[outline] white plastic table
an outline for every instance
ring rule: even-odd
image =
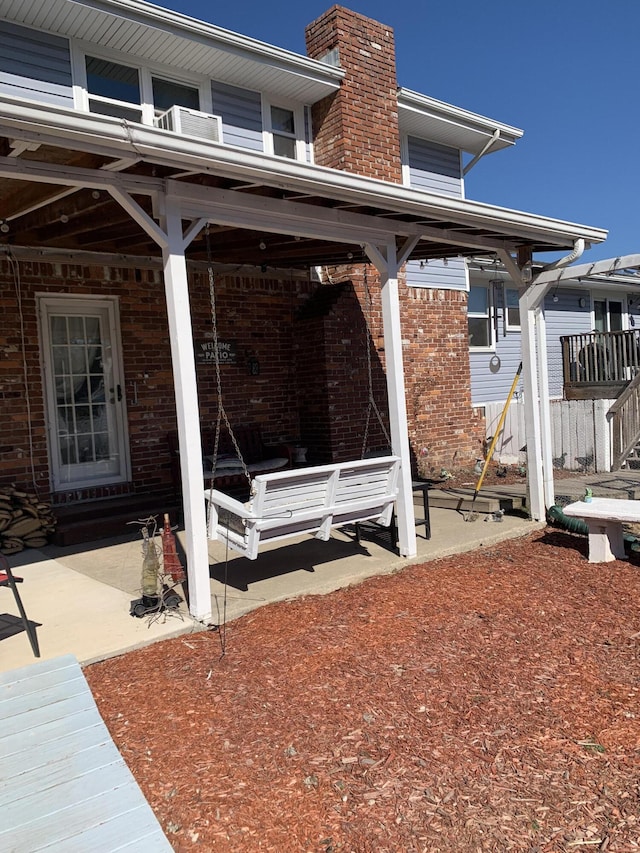
[[[618,559],[626,559],[623,534],[623,523],[640,523],[640,501],[610,498],[592,498],[591,502],[577,501],[563,508],[564,514],[571,517],[582,518],[588,526],[589,550],[589,562],[594,563],[612,561]]]

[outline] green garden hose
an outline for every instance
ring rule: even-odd
[[[588,535],[589,531],[587,523],[580,518],[567,516],[563,511],[561,506],[553,505],[547,510],[548,521],[562,527],[570,532],[579,534]],[[623,538],[626,546],[631,550],[635,552],[640,550],[640,542],[637,537],[630,534],[624,534]]]

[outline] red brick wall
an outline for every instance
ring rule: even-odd
[[[36,316],[32,293],[33,281],[39,281],[40,264],[22,265],[18,273],[20,281],[14,275],[7,259],[0,262],[0,311],[2,315],[0,336],[0,485],[15,483],[19,488],[28,487],[31,492],[43,489],[45,496],[48,492],[48,467],[43,402],[41,393],[27,394],[27,385],[41,387]],[[26,344],[23,349],[23,331]]]
[[[302,352],[300,377],[301,399],[301,425],[308,407],[312,413],[312,432],[301,432],[304,442],[324,450],[319,461],[341,461],[351,458],[360,458],[367,415],[369,388],[365,334],[369,334],[373,397],[383,420],[383,428],[372,408],[365,450],[386,449],[389,430],[380,285],[375,268],[367,267],[365,284],[364,267],[340,267],[331,269],[332,284],[322,286],[338,296],[317,320],[312,337],[309,327],[298,338],[297,348]],[[482,453],[483,419],[472,409],[469,373],[466,294],[454,291],[407,287],[401,280],[399,287],[407,411],[414,472],[425,476],[438,475],[442,467],[449,469],[469,466]]]
[[[472,465],[474,460],[483,454],[484,420],[472,407],[468,347],[467,314],[467,294],[463,292],[401,286],[401,309],[409,436],[421,473],[438,475],[442,466],[448,470]]]
[[[363,450],[387,449],[388,442],[376,416],[372,410],[368,432],[366,427],[369,396],[367,337],[370,341],[371,374],[374,397],[384,419],[385,428],[388,435],[386,383],[375,342],[369,333],[369,325],[361,307],[362,287],[361,278],[337,274],[335,283],[321,287],[303,309],[296,323],[296,347],[298,370],[301,441],[310,449],[309,460],[321,462],[343,461],[360,458]],[[379,324],[379,318],[373,318],[373,325]]]
[[[306,28],[307,50],[311,57],[320,58],[330,50],[338,49],[339,65],[347,71],[339,92],[318,104],[314,111],[315,157],[319,164],[397,183],[402,182],[397,104],[397,90],[393,31],[384,25],[336,5]],[[459,467],[471,463],[480,453],[484,424],[471,408],[466,306],[467,294],[444,290],[408,288],[401,281],[400,298],[409,432],[415,466],[425,474],[438,473],[441,467]],[[371,267],[368,273],[376,303],[374,337],[377,347],[377,397],[381,411],[386,412],[386,393],[381,382],[384,363],[378,274]],[[340,268],[327,271],[330,281],[352,281],[361,305],[365,306],[362,267]],[[325,319],[325,339],[340,351],[345,315],[341,309]],[[348,385],[354,383],[354,362],[345,370],[337,358],[328,360],[328,389],[339,386],[341,376]],[[355,398],[349,393],[342,401],[330,393],[330,420],[344,425],[352,422],[347,413]],[[333,454],[355,452],[357,443],[346,429],[337,440]]]
[[[258,276],[251,278],[224,275],[216,277],[216,309],[219,340],[234,341],[237,351],[237,364],[221,366],[223,405],[232,424],[260,424],[265,442],[270,443],[297,440],[300,435],[296,396],[297,388],[293,319],[298,308],[316,287],[311,282],[300,280],[282,280]],[[211,311],[207,276],[193,275],[191,291],[194,336],[196,341],[212,339]],[[201,406],[202,423],[214,424],[217,411],[217,396],[214,364],[200,364],[197,369]],[[249,375],[248,358],[258,359],[260,373],[256,376]]]
[[[50,484],[36,300],[36,294],[57,294],[118,296],[122,338],[124,378],[133,480],[128,489],[133,492],[168,491],[171,485],[166,433],[176,428],[174,394],[164,290],[161,271],[21,261],[19,265],[19,288],[23,321],[21,325],[15,278],[6,258],[0,261],[0,308],[4,314],[0,342],[0,406],[3,414],[0,438],[0,485],[13,483],[44,498],[49,496]],[[235,341],[238,354],[237,364],[222,367],[223,402],[231,423],[261,423],[265,441],[293,440],[299,436],[292,318],[298,306],[315,287],[311,282],[292,279],[283,281],[258,277],[244,281],[237,277],[220,277],[215,285],[218,292],[219,339]],[[191,278],[193,330],[195,343],[213,338],[207,276],[195,273]],[[218,408],[214,366],[204,363],[197,368],[202,425],[214,424]],[[247,358],[259,359],[260,376],[248,376]],[[27,370],[28,395],[25,390],[23,352]],[[123,486],[109,493],[128,490]]]
[[[399,183],[402,179],[398,122],[394,34],[390,27],[338,6],[334,6],[305,29],[308,56],[319,59],[330,50],[338,48],[340,66],[347,71],[339,92],[316,105],[313,110],[315,162],[326,166]]]

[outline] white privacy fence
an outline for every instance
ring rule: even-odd
[[[605,415],[612,404],[612,400],[555,400],[550,402],[554,466],[578,472],[607,472],[611,470],[611,449],[610,426]],[[526,464],[526,441],[524,411],[524,403],[522,398],[511,401],[502,432],[497,441],[493,458],[503,464]],[[485,404],[486,435],[488,440],[493,436],[504,407],[504,401]]]

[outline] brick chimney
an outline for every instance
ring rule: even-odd
[[[338,92],[315,105],[313,111],[315,163],[396,183],[402,182],[397,99],[397,85],[394,36],[392,28],[337,5],[307,26],[305,33],[308,56],[315,59],[329,57],[347,73]]]

